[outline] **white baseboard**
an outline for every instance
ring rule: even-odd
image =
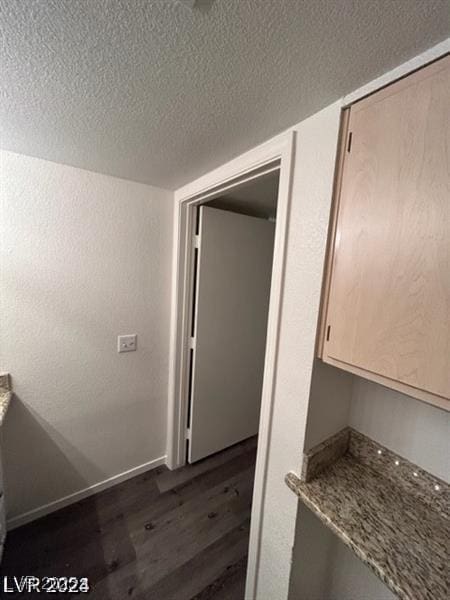
[[[7,531],[11,530],[79,501],[116,485],[138,475],[162,465],[166,463],[166,456],[163,456],[123,472],[78,491],[31,510],[13,517],[7,519]]]

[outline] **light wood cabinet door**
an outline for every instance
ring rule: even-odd
[[[323,360],[347,369],[448,409],[450,394],[450,57],[447,56],[350,107],[337,210],[326,316],[324,323]]]

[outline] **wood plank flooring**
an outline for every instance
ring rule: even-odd
[[[23,575],[88,577],[91,591],[77,596],[100,600],[244,600],[245,581],[250,517],[257,440],[253,438],[200,462],[172,472],[163,467],[144,474],[9,533],[0,570],[0,576],[19,577]],[[4,594],[10,598],[46,597],[41,593]],[[70,594],[48,594],[53,598],[70,598]]]

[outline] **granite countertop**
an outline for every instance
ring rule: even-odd
[[[447,554],[446,547],[449,531],[448,509],[449,485],[354,430],[348,428],[306,453],[301,480],[294,472],[286,475],[286,483],[313,512],[400,598],[410,600],[437,600],[447,598]]]
[[[10,378],[8,374],[0,374],[0,426],[1,426],[6,415],[13,393],[11,389]]]

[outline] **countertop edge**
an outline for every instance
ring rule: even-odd
[[[301,476],[291,471],[284,478],[287,485],[307,508],[329,529],[399,598],[409,600],[413,597],[422,600],[435,600],[446,597],[444,590],[446,586],[443,572],[445,561],[445,533],[448,529],[448,500],[450,496],[450,485],[352,428],[346,428],[305,453],[306,467],[304,463]]]
[[[352,550],[352,551],[363,563],[369,567],[382,582],[384,582],[389,589],[400,598],[407,600],[402,591],[395,583],[392,579],[387,576],[378,566],[375,562],[371,560],[365,552],[343,531],[316,505],[302,489],[303,486],[308,486],[308,483],[304,482],[294,472],[289,472],[285,477],[285,481],[287,485],[316,516],[348,547]]]

